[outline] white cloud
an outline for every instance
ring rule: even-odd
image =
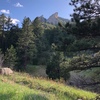
[[[10,14],[10,11],[8,10],[3,9],[1,10],[0,11],[0,12],[6,14]]]
[[[15,24],[15,25],[19,23],[20,21],[17,19],[11,18],[13,24]]]
[[[19,2],[13,5],[16,7],[23,7],[23,4],[22,6]]]
[[[99,0],[99,4],[100,6],[100,2]]]

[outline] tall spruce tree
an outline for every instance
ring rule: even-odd
[[[1,14],[0,17],[0,46],[4,54],[7,48],[6,49],[6,44],[5,41],[6,43],[6,38],[5,34],[8,33],[8,32],[10,29],[12,25],[12,21],[10,17],[7,17],[3,14]]]
[[[23,69],[26,69],[27,64],[31,62],[33,55],[34,43],[34,39],[32,30],[31,25],[31,20],[30,19],[25,17],[22,24],[22,32],[20,34],[18,41],[18,50],[17,48],[19,57],[20,64],[24,66]]]
[[[4,60],[4,54],[3,56],[2,52],[0,48],[0,66],[1,68]]]
[[[14,69],[14,68],[17,63],[17,55],[16,50],[11,44],[11,47],[7,49],[6,53],[5,54],[4,61],[4,65],[7,67]]]
[[[32,23],[33,29],[33,30],[35,37],[39,38],[43,33],[43,29],[42,28],[41,23],[38,17],[36,17]]]
[[[45,46],[44,42],[45,40],[43,36],[44,31],[42,27],[42,25],[38,17],[36,17],[32,23],[33,31],[33,32],[35,39],[34,40],[37,52],[36,56],[37,54],[37,57],[33,60],[37,60],[37,63],[43,64],[42,63],[46,61],[43,61],[44,56]]]
[[[61,77],[60,63],[62,62],[63,57],[61,53],[59,52],[54,52],[50,55],[52,55],[49,60],[47,64],[46,73],[47,74],[49,78],[54,79],[60,79]]]
[[[1,34],[0,44],[1,42],[0,46],[4,54],[5,50],[5,30],[4,32],[5,28],[6,20],[6,16],[3,14],[1,14],[0,17],[0,29],[1,33],[0,36]]]

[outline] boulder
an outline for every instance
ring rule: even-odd
[[[5,75],[10,75],[14,72],[9,68],[0,68],[0,74]]]

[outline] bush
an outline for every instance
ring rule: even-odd
[[[54,52],[51,57],[51,58],[48,63],[47,66],[46,70],[46,74],[47,74],[49,78],[56,79],[60,79],[60,65],[59,67],[60,63],[60,59],[61,61],[60,57],[60,53],[56,52],[57,53]]]

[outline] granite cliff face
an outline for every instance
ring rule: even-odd
[[[39,17],[38,17],[40,21],[46,23],[47,21],[47,19],[43,17],[43,15]]]
[[[58,17],[58,13],[57,12],[53,14],[47,19],[47,21],[48,23],[56,25],[57,23],[58,25],[58,20],[59,22]]]
[[[42,22],[51,24],[56,25],[58,24],[58,22],[65,24],[66,22],[70,22],[69,21],[68,19],[64,19],[64,18],[58,16],[58,12],[57,12],[53,14],[47,19],[45,17],[44,19],[43,15],[39,17],[40,21]]]

